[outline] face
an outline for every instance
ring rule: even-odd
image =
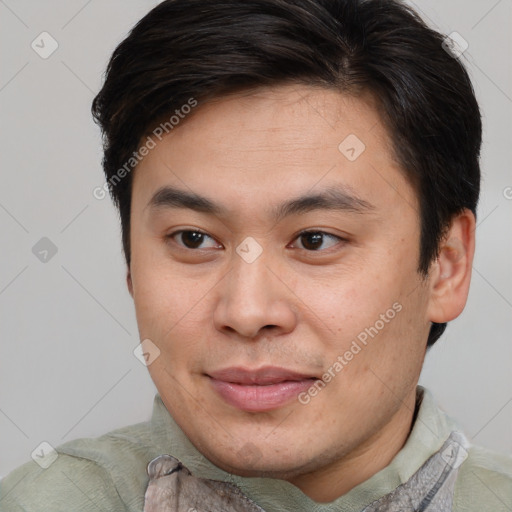
[[[135,170],[132,195],[130,291],[134,299],[141,340],[149,339],[161,352],[148,368],[165,405],[192,443],[213,463],[230,472],[248,476],[262,475],[283,478],[299,484],[309,475],[329,472],[339,464],[385,456],[386,446],[404,442],[413,413],[415,387],[421,370],[429,327],[429,285],[418,273],[420,225],[418,199],[393,158],[390,140],[370,96],[350,97],[333,90],[299,85],[288,85],[226,97],[200,106],[153,148]]]

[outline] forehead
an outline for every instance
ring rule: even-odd
[[[225,204],[247,205],[252,202],[259,208],[270,202],[278,203],[279,198],[303,195],[306,190],[316,191],[325,186],[340,185],[355,192],[360,199],[372,203],[371,196],[386,199],[390,204],[399,197],[414,208],[415,197],[395,159],[390,137],[370,95],[358,97],[344,95],[334,90],[315,86],[288,85],[236,94],[216,99],[199,106],[161,140],[138,165],[134,177],[134,201],[141,200],[140,207],[144,208],[159,188],[169,185],[211,198],[212,194]]]
[[[175,140],[175,144],[192,135],[215,143],[220,152],[225,149],[234,150],[264,149],[261,143],[266,142],[269,148],[296,151],[302,148],[285,145],[297,143],[305,150],[323,146],[332,146],[332,141],[351,133],[358,134],[361,139],[377,141],[392,153],[393,148],[388,133],[384,127],[374,130],[381,122],[374,96],[369,93],[363,93],[359,96],[343,94],[333,88],[293,84],[270,87],[263,87],[212,99],[194,109],[189,115],[185,116],[173,130],[164,137],[169,141]],[[236,137],[226,138],[223,133],[236,130]],[[381,149],[374,144],[373,151]]]

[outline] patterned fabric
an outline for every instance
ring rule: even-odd
[[[262,512],[266,512],[250,500],[233,484],[216,480],[199,478],[192,476],[190,471],[177,459],[169,455],[161,455],[150,462],[147,469],[150,480],[145,495],[144,512]]]
[[[459,467],[468,455],[467,448],[470,444],[462,432],[453,431],[438,452],[432,455],[408,481],[400,485],[393,491],[365,508],[362,512],[451,512],[452,508],[454,489]]]

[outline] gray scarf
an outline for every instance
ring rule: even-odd
[[[169,455],[162,455],[152,460],[148,465],[147,470],[150,479],[145,495],[144,512],[266,512],[247,497],[238,487],[230,483],[194,477],[188,469],[177,459]],[[436,452],[404,483],[391,492],[364,508],[361,512],[448,512],[452,510],[453,493],[459,467],[467,456],[468,441],[464,434],[453,430],[440,449]]]

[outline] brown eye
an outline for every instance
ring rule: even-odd
[[[187,249],[192,249],[190,250],[208,248],[206,247],[200,247],[206,239],[214,240],[207,234],[197,230],[181,230],[173,233],[166,237],[175,241],[181,246]],[[214,243],[214,247],[218,246]]]
[[[301,241],[302,248],[309,251],[317,251],[321,249],[325,250],[336,245],[340,241],[345,241],[345,239],[335,235],[328,233],[320,231],[304,231],[295,239]],[[329,240],[333,241],[330,245],[328,241]],[[327,242],[327,247],[325,246]]]

